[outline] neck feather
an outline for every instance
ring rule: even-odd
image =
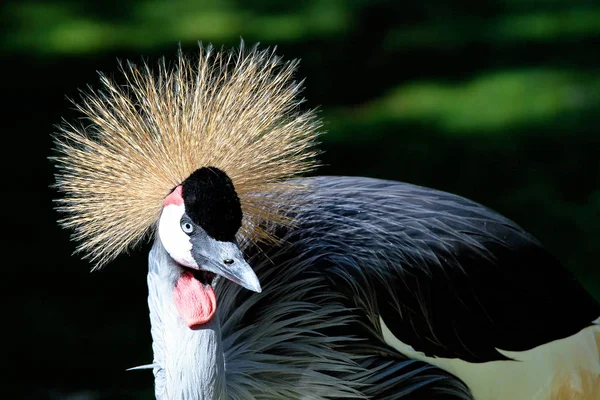
[[[181,268],[171,259],[159,240],[156,240],[149,256],[149,267],[148,278],[149,296],[148,300],[150,312],[154,356],[155,394],[157,399],[162,400],[182,399],[187,400],[209,400],[226,398],[224,358],[221,340],[221,329],[217,316],[200,329],[191,330],[182,320],[176,308],[173,297],[173,289]]]

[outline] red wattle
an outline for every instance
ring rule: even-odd
[[[186,271],[182,273],[175,286],[174,291],[174,299],[176,307],[181,317],[188,327],[195,328],[205,324],[210,321],[214,314],[217,306],[215,293],[211,285],[205,286],[192,275],[192,273]]]

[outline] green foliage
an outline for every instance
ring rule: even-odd
[[[516,128],[536,125],[570,112],[582,112],[596,108],[600,97],[600,74],[589,71],[566,71],[546,69],[511,70],[491,71],[471,78],[467,81],[447,83],[440,81],[416,81],[393,88],[385,95],[364,104],[360,109],[336,110],[326,119],[346,118],[364,124],[377,123],[381,120],[422,122],[430,124],[447,134],[489,134],[504,135],[514,133]],[[343,139],[343,131],[334,131]],[[369,130],[365,130],[364,134],[369,134]]]
[[[231,1],[196,1],[192,0],[174,1],[151,0],[129,2],[114,13],[98,13],[97,7],[75,1],[37,2],[33,1],[13,2],[7,7],[6,19],[13,21],[15,27],[2,43],[3,50],[32,52],[48,56],[85,54],[124,48],[143,50],[180,42],[193,42],[203,39],[214,41],[229,41],[248,36],[277,41],[304,40],[343,32],[348,26],[348,11],[342,2],[323,2],[319,1],[299,2],[295,9],[272,12],[258,12],[249,7],[243,7]]]

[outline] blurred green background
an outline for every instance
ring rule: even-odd
[[[401,180],[458,193],[498,210],[534,234],[576,274],[595,297],[600,298],[600,8],[598,0],[516,0],[464,1],[434,0],[415,2],[387,0],[227,1],[40,1],[4,1],[0,9],[0,44],[2,67],[5,210],[9,233],[3,242],[15,260],[5,264],[9,313],[15,312],[16,339],[7,351],[25,366],[9,368],[17,373],[18,398],[88,400],[153,398],[151,371],[124,372],[126,368],[152,362],[145,279],[146,248],[123,256],[100,272],[89,274],[89,265],[70,255],[74,247],[57,224],[52,202],[51,134],[62,118],[78,118],[67,98],[77,98],[79,89],[98,85],[97,72],[116,73],[118,59],[174,59],[179,42],[186,52],[195,53],[198,41],[219,46],[238,46],[242,37],[248,45],[275,46],[285,59],[301,58],[298,78],[306,78],[305,96],[309,107],[318,107],[327,132],[322,138],[322,174],[362,175]]]

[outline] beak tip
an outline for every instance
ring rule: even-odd
[[[262,289],[258,279],[254,282],[253,282],[247,287],[248,289],[257,293],[261,293],[262,291]]]

